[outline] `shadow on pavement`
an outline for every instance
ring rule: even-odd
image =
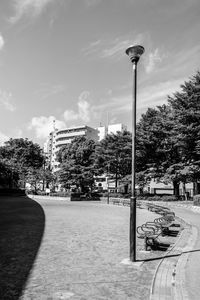
[[[184,254],[196,252],[200,252],[200,249],[194,249],[196,250],[185,251],[181,252],[181,253],[168,255],[156,257],[147,259],[139,260],[141,259],[136,260],[139,262],[142,261],[140,262],[145,262],[157,260],[162,260],[164,258],[176,257],[181,255]]]
[[[165,234],[164,232],[164,236],[172,236],[176,237],[179,233],[179,231],[177,230],[168,230]]]
[[[157,251],[155,250],[162,251],[167,251],[170,245],[171,244],[159,242],[154,246],[152,246],[152,250],[154,250]]]
[[[35,259],[40,246],[44,231],[45,223],[45,216],[42,207],[35,201],[25,196],[0,196],[0,300],[17,300],[21,295],[27,280]]]

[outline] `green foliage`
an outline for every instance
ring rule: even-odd
[[[183,150],[182,150],[184,157],[184,161],[198,160],[199,158],[200,131],[200,72],[196,72],[198,73],[188,81],[181,85],[181,92],[174,93],[173,97],[168,97],[168,102],[171,106],[173,111],[174,120],[176,120],[176,126],[174,129],[174,137],[177,146],[182,145]]]
[[[117,180],[127,175],[127,174],[131,174],[131,162],[132,142],[132,138],[130,132],[126,131],[122,132],[118,132],[117,134],[109,134],[97,145],[95,153],[95,166],[97,174],[108,173],[110,177],[115,178],[117,185]]]
[[[7,170],[7,171],[11,173],[11,181],[18,176],[20,181],[22,182],[24,187],[29,171],[32,169],[37,169],[41,167],[44,161],[44,159],[41,148],[38,144],[35,144],[27,139],[20,138],[18,139],[11,139],[5,143],[5,145],[0,147],[0,158],[1,162]]]
[[[173,195],[163,194],[156,194],[158,195],[150,194],[145,194],[143,195],[138,195],[137,199],[140,200],[157,201],[161,201],[165,202],[172,201],[177,201],[181,199]]]
[[[136,171],[143,174],[145,181],[147,177],[154,177],[161,178],[164,176],[165,180],[172,181],[178,194],[178,186],[180,182],[197,181],[200,177],[200,164],[198,163],[200,159],[200,72],[196,72],[198,73],[188,81],[181,85],[181,91],[174,93],[173,97],[168,97],[168,104],[155,109],[149,108],[145,114],[143,114],[137,126],[137,143],[136,154],[137,152]]]
[[[193,198],[193,205],[196,206],[200,206],[200,195],[198,194],[197,196],[196,194]]]
[[[94,154],[96,145],[95,142],[84,137],[79,137],[74,139],[71,143],[61,148],[58,153],[58,159],[60,163],[60,170],[58,171],[59,181],[63,187],[67,188],[71,185],[75,185],[80,188],[83,192],[87,186],[93,187],[95,171],[94,168]]]
[[[41,189],[41,185],[42,183],[42,188],[44,191],[45,187],[49,187],[50,184],[53,189],[56,180],[56,176],[52,173],[50,169],[44,169],[44,167],[38,169],[30,168],[29,169],[26,178],[26,182],[30,184],[31,185],[31,189],[33,189],[36,191],[39,189]]]
[[[19,177],[18,173],[14,171],[10,165],[8,164],[6,164],[6,162],[0,158],[0,184],[1,188],[5,187],[6,188],[12,188],[17,187],[17,184]]]

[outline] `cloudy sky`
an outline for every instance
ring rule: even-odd
[[[138,65],[138,118],[149,107],[154,107],[166,102],[167,96],[178,90],[181,83],[187,80],[199,70],[200,58],[200,0],[63,0],[0,0],[0,141],[13,137],[27,137],[42,145],[48,134],[52,130],[54,119],[58,128],[85,124],[95,127],[109,123],[124,123],[131,129],[131,89],[132,83],[131,74],[132,70],[130,60],[125,54],[125,49],[132,44],[140,44],[144,46],[145,52]]]

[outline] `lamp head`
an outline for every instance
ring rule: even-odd
[[[127,48],[125,52],[126,52],[126,53],[129,57],[132,63],[137,63],[139,61],[140,57],[144,52],[145,51],[144,47],[139,45],[135,45],[135,46],[132,45],[128,48]]]

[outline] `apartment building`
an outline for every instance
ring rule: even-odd
[[[111,133],[115,134],[119,131],[120,132],[122,132],[128,128],[125,125],[121,124],[114,124],[106,126],[101,126],[97,128],[96,129],[85,125],[81,126],[66,128],[61,129],[59,130],[54,128],[54,131],[51,132],[45,144],[44,145],[44,150],[48,159],[48,163],[54,173],[56,171],[59,169],[59,164],[57,160],[56,159],[56,154],[62,146],[66,145],[70,143],[71,143],[74,138],[83,136],[89,138],[87,139],[92,139],[95,141],[100,141],[104,138],[105,138],[107,134],[111,134]]]
[[[98,141],[98,133],[97,129],[84,125],[85,126],[81,126],[69,128],[65,128],[57,131],[55,141],[56,139],[56,150],[58,151],[60,148],[61,147],[67,144],[71,143],[72,140],[77,137],[81,137],[83,136],[89,139],[93,139],[94,141]]]
[[[56,135],[58,130],[57,129],[53,129],[55,130],[51,132],[50,133],[47,140],[44,145],[44,152],[46,156],[46,165],[49,166],[54,172],[57,169],[59,164],[56,159]]]
[[[47,158],[47,164],[49,165],[53,172],[57,171],[59,168],[59,163],[56,159],[57,153],[61,147],[70,143],[71,143],[74,138],[83,136],[88,138],[89,139],[93,139],[94,141],[98,141],[98,130],[85,125],[83,126],[74,127],[61,129],[60,130],[56,129],[50,133],[48,138],[44,145],[44,150],[46,154]]]
[[[127,130],[127,126],[121,123],[117,123],[119,124],[113,124],[106,126],[101,126],[97,128],[98,132],[98,140],[100,141],[105,138],[107,134],[117,134],[117,132],[125,132],[123,131]]]

